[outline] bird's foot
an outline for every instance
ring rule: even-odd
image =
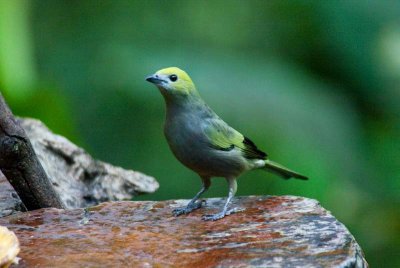
[[[235,207],[235,208],[230,209],[226,211],[222,211],[218,213],[214,214],[207,215],[203,215],[202,218],[205,221],[215,221],[224,218],[224,217],[234,213],[236,213],[244,210],[243,208],[239,208]]]
[[[190,204],[189,204],[185,207],[183,207],[175,209],[172,211],[173,215],[177,217],[178,216],[184,214],[188,214],[193,211],[202,207],[203,201],[205,204],[205,200],[201,200],[194,203]]]

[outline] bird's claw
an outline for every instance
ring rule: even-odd
[[[205,204],[205,200],[201,200],[201,201],[196,202],[192,204],[190,204],[185,207],[177,208],[172,211],[172,212],[175,217],[179,216],[183,214],[188,214],[194,210],[198,209],[202,207],[203,201]]]
[[[222,211],[218,213],[215,214],[205,215],[202,216],[202,220],[207,221],[215,221],[223,218],[228,215],[239,212],[244,210],[243,208],[239,208],[235,207],[235,208],[230,209],[226,211]]]
[[[224,218],[226,214],[223,212],[221,212],[219,213],[207,215],[203,215],[202,218],[202,220],[207,221],[214,221]]]

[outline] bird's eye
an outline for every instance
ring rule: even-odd
[[[177,75],[173,74],[174,75],[170,75],[169,78],[172,82],[178,81],[176,80],[178,79]]]

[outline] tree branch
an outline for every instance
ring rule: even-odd
[[[16,191],[24,204],[28,210],[32,210],[47,207],[63,208],[64,206],[58,195],[54,190],[52,185],[37,157],[30,142],[23,129],[13,115],[0,92],[0,169],[10,183]]]

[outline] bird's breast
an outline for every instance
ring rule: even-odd
[[[200,119],[188,116],[175,116],[177,117],[167,119],[164,128],[164,132],[170,148],[177,159],[186,166],[193,170],[201,175],[212,176],[235,176],[241,173],[246,167],[240,154],[237,150],[227,151],[216,150],[215,148],[211,146],[210,142],[202,129]]]
[[[164,133],[171,149],[175,155],[180,161],[185,162],[190,161],[193,157],[190,156],[197,153],[201,146],[204,142],[204,135],[199,125],[194,118],[186,116],[181,116],[167,119],[164,128]]]

